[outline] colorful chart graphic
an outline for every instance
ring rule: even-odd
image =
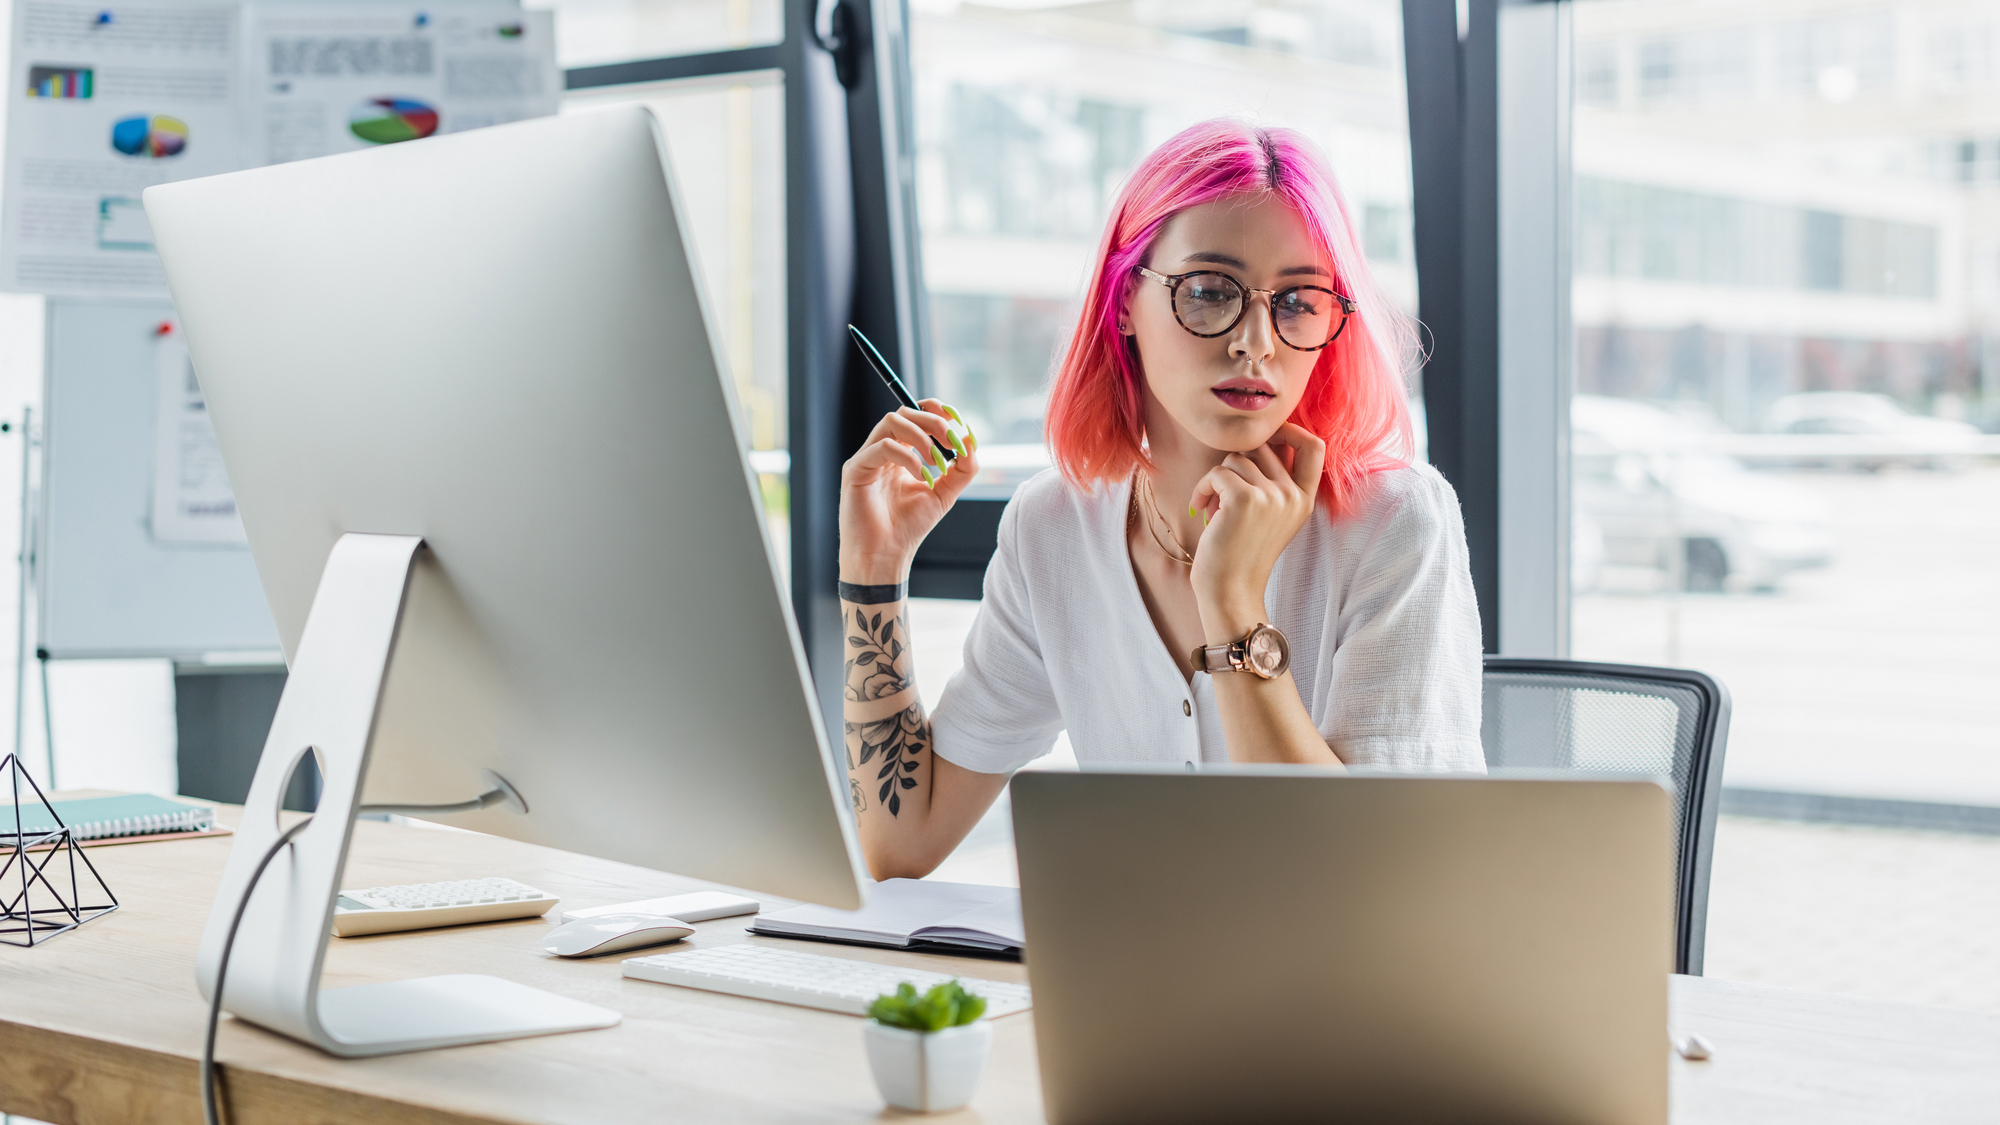
[[[427,137],[436,132],[440,121],[438,110],[429,105],[413,99],[398,97],[370,98],[355,107],[350,113],[349,130],[361,140],[374,144],[386,144]]]
[[[123,154],[157,159],[178,156],[186,149],[190,131],[184,121],[165,115],[136,115],[118,120],[113,126],[111,142],[114,149]]]
[[[68,99],[89,99],[93,96],[94,74],[91,68],[51,66],[31,66],[27,92],[29,97]]]

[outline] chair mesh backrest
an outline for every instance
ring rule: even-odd
[[[1482,741],[1488,766],[1569,770],[1587,773],[1654,774],[1669,779],[1674,791],[1674,840],[1684,839],[1702,698],[1694,688],[1674,683],[1546,673],[1489,670],[1485,673]],[[1677,882],[1681,859],[1676,847]]]

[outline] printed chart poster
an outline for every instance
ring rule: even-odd
[[[236,170],[244,165],[238,85],[240,8],[235,5],[123,2],[111,7],[46,0],[16,0],[13,11],[11,66],[6,77],[9,125],[0,208],[0,289],[58,295],[166,296],[166,286],[140,199],[144,189],[155,184]]]
[[[563,80],[555,62],[553,13],[500,4],[425,8],[325,7],[286,4],[252,9],[247,63],[261,86],[256,92],[262,110],[252,135],[252,161],[261,165],[317,157],[556,113]]]
[[[155,541],[171,544],[248,544],[202,392],[181,333],[176,326],[165,326],[155,345],[157,395],[151,528]]]

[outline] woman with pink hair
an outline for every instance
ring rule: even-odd
[[[1075,332],[1052,382],[1045,431],[1057,467],[1021,485],[1007,507],[961,668],[930,717],[917,696],[905,619],[906,578],[917,547],[978,472],[976,435],[956,436],[957,412],[935,399],[885,416],[842,471],[840,593],[849,640],[844,728],[852,797],[867,863],[876,878],[926,875],[962,840],[1019,768],[1047,752],[1065,729],[1081,764],[1146,763],[1193,770],[1202,762],[1310,763],[1430,771],[1480,771],[1480,633],[1456,495],[1431,467],[1413,463],[1402,363],[1414,353],[1412,326],[1372,284],[1348,211],[1323,160],[1299,134],[1220,119],[1185,129],[1147,157],[1119,192]],[[933,437],[964,451],[948,465],[932,453]]]

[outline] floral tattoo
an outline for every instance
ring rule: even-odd
[[[866,789],[877,788],[876,802],[898,817],[904,792],[918,787],[917,773],[931,733],[921,703],[912,702],[908,707],[884,718],[843,723],[850,772],[873,766],[878,769],[872,779],[850,776],[850,797],[856,814],[868,808]],[[844,672],[844,697],[849,704],[890,700],[914,688],[906,620],[900,613],[870,612],[867,607],[856,605],[842,617],[847,633]]]
[[[913,681],[904,669],[907,647],[896,634],[907,635],[907,628],[899,629],[903,622],[901,615],[891,616],[886,622],[881,611],[870,617],[864,608],[856,607],[848,624],[851,631],[847,639],[848,657],[844,665],[845,698],[850,702],[863,702],[891,697],[911,687]]]
[[[874,779],[880,783],[878,799],[894,817],[899,815],[902,791],[918,787],[915,775],[930,736],[920,703],[880,720],[844,724],[846,738],[851,745],[858,740],[859,748],[858,766],[867,766],[880,754],[882,763]],[[851,794],[860,812],[863,799],[860,783],[851,778]]]

